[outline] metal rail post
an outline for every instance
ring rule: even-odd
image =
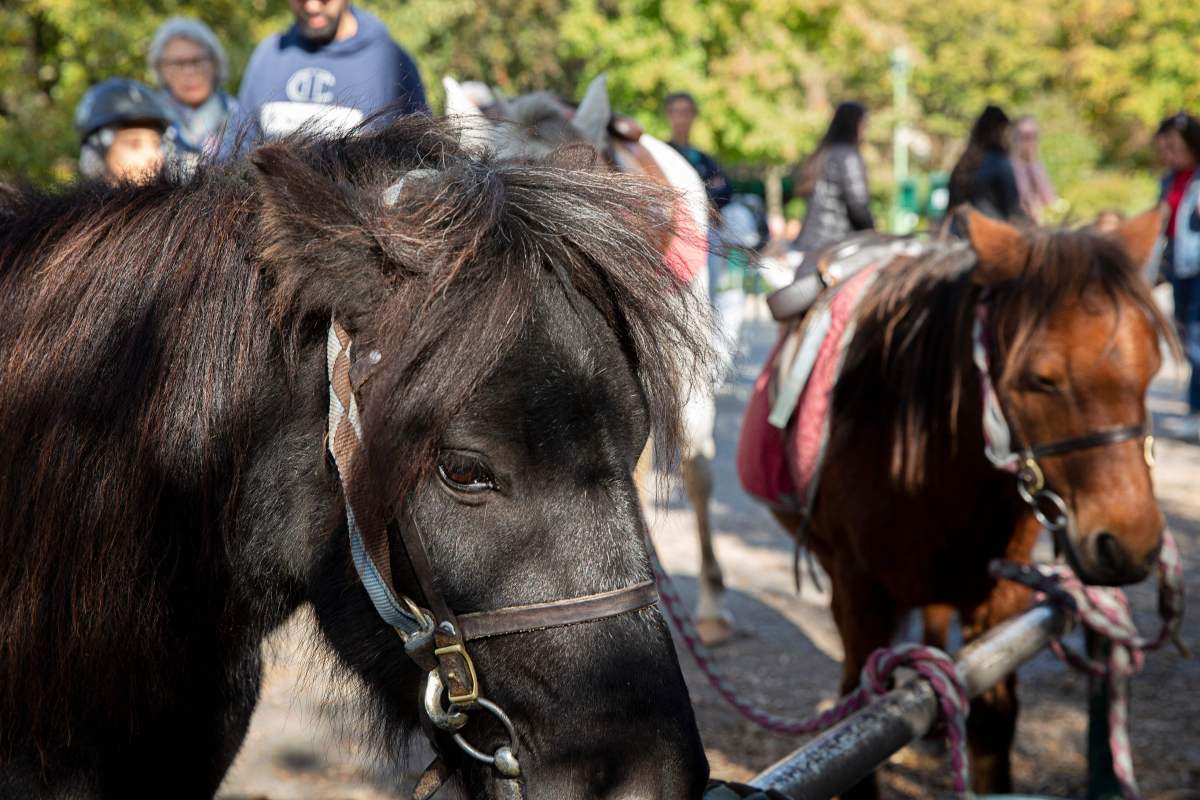
[[[773,789],[795,800],[823,800],[848,790],[886,761],[891,755],[929,732],[937,718],[937,702],[930,684],[914,676],[873,703],[812,740],[750,781],[751,785],[765,789]],[[978,696],[1036,654],[1053,639],[1065,633],[1071,623],[1062,609],[1049,605],[1039,605],[1022,615],[1007,621],[964,648],[957,659],[958,670],[970,697]]]
[[[1121,800],[1123,796],[1120,783],[1115,774],[1109,736],[1109,682],[1115,678],[1109,676],[1088,675],[1088,730],[1087,745],[1088,779],[1087,800]],[[1089,629],[1085,629],[1086,652],[1089,658],[1100,663],[1108,663],[1111,643]]]

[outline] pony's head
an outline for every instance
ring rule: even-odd
[[[480,109],[453,78],[443,78],[447,101],[447,118],[462,130],[464,137],[486,145],[504,156],[542,159],[561,146],[586,143],[603,153],[608,151],[610,143],[608,128],[612,115],[605,74],[592,79],[579,106],[573,108],[549,92],[535,92],[508,99],[493,91],[494,102],[486,109]]]
[[[1048,515],[1065,517],[1059,542],[1079,575],[1089,583],[1122,584],[1140,581],[1151,570],[1159,552],[1164,521],[1153,494],[1146,394],[1161,363],[1159,339],[1175,342],[1172,327],[1156,307],[1141,273],[1159,234],[1162,215],[1156,210],[1125,222],[1109,237],[1086,231],[1023,231],[971,211],[966,219],[970,242],[979,260],[972,278],[986,288],[995,357],[996,390],[1018,447],[1026,450],[1025,482],[1040,485],[1063,501],[1064,508],[1043,509]]]
[[[282,327],[315,336],[334,317],[351,337],[367,464],[350,479],[365,482],[399,528],[420,531],[441,597],[457,615],[562,600],[626,587],[650,578],[641,511],[632,471],[651,431],[668,447],[674,440],[685,385],[708,363],[704,313],[676,283],[655,244],[669,198],[661,189],[575,164],[569,152],[534,165],[470,157],[434,123],[409,120],[381,133],[300,148],[268,145],[252,154],[264,202],[258,234],[271,288],[273,313]],[[573,625],[482,639],[469,646],[484,694],[510,715],[528,798],[681,798],[699,796],[708,772],[685,687],[665,622],[653,607]],[[350,567],[345,527],[324,542],[313,598],[322,629],[343,660],[371,686],[387,727],[413,722],[421,675],[398,638],[379,618]],[[495,771],[465,755],[445,732],[435,742],[472,797],[493,797]],[[476,713],[461,733],[486,754],[507,741],[506,730],[487,713]],[[391,568],[399,590],[424,603],[398,534],[392,533]]]

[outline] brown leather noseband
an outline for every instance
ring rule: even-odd
[[[333,457],[344,496],[351,551],[357,573],[380,617],[397,631],[410,658],[427,673],[424,708],[434,726],[454,735],[455,741],[472,757],[493,765],[505,780],[521,780],[515,732],[503,711],[484,698],[476,668],[466,645],[469,641],[523,633],[600,620],[651,606],[659,599],[654,582],[649,579],[624,588],[566,599],[455,615],[439,590],[422,536],[415,524],[403,524],[351,479],[353,467],[365,455],[356,392],[381,358],[374,350],[352,365],[350,335],[332,320],[327,337],[327,363],[329,382],[328,448]],[[511,743],[491,756],[474,751],[456,732],[468,721],[465,713],[479,707],[498,717],[509,730]],[[427,607],[422,607],[397,589],[391,573],[389,526],[396,531]],[[441,689],[446,688],[449,709],[441,709]]]

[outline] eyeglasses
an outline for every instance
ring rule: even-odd
[[[181,74],[185,72],[202,72],[210,70],[213,65],[213,61],[210,57],[205,56],[191,59],[166,60],[160,61],[158,66],[164,74]]]

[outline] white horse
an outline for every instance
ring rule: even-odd
[[[465,143],[506,155],[538,158],[565,144],[584,142],[594,145],[617,170],[644,173],[666,182],[680,193],[692,231],[688,238],[695,244],[708,242],[709,202],[703,182],[687,160],[666,143],[644,133],[629,119],[614,120],[604,75],[593,79],[578,107],[572,108],[548,92],[536,92],[508,99],[481,83],[461,84],[449,77],[442,79],[446,94],[446,115],[459,129]],[[698,632],[705,643],[712,644],[726,640],[733,632],[733,618],[725,606],[723,577],[713,546],[710,520],[712,485],[712,460],[715,454],[715,402],[710,386],[694,389],[685,410],[685,450],[681,464],[684,483],[696,517],[701,557],[696,615]],[[704,250],[699,268],[694,270],[689,288],[708,300],[710,296],[709,277]],[[645,490],[647,466],[652,459],[648,451],[638,468]]]

